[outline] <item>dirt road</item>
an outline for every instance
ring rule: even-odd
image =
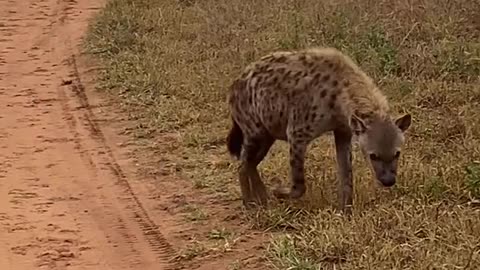
[[[166,260],[173,252],[135,195],[123,170],[119,165],[111,145],[101,129],[87,97],[78,68],[78,52],[77,45],[86,29],[88,19],[99,7],[102,1],[88,0],[0,0],[0,218],[0,270],[48,269],[170,269]]]

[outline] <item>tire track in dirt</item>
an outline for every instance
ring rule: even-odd
[[[133,190],[129,183],[125,174],[121,168],[106,141],[106,139],[99,126],[97,125],[95,116],[90,108],[87,96],[79,74],[75,55],[72,55],[70,59],[69,64],[73,71],[73,78],[71,89],[76,95],[80,104],[78,108],[84,110],[86,124],[90,131],[92,137],[96,138],[103,147],[108,157],[111,161],[108,165],[113,174],[118,178],[117,184],[123,187],[125,197],[123,199],[127,201],[132,208],[130,210],[134,215],[136,220],[142,229],[145,236],[157,255],[165,260],[169,260],[176,256],[176,252],[159,230],[157,225],[151,220],[147,212],[133,191]]]
[[[150,217],[131,187],[127,176],[120,166],[91,109],[77,64],[78,44],[93,10],[100,8],[98,2],[91,0],[28,0],[24,1],[0,0],[0,59],[0,174],[0,240],[3,244],[0,248],[0,269],[174,269],[178,267],[169,259],[175,256],[175,252]]]

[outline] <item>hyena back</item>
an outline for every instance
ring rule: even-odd
[[[239,178],[243,201],[247,208],[251,203],[263,205],[267,204],[267,192],[256,167],[264,158],[275,141],[280,140],[289,142],[291,189],[278,188],[273,191],[277,198],[300,198],[306,192],[304,173],[304,158],[308,144],[316,138],[329,131],[333,132],[336,148],[339,188],[340,209],[344,210],[352,205],[352,168],[351,147],[352,137],[356,136],[363,154],[367,158],[376,178],[385,186],[392,186],[396,180],[396,172],[400,149],[404,142],[404,133],[410,126],[411,116],[407,114],[394,120],[390,117],[388,103],[385,97],[370,78],[347,56],[332,48],[313,48],[298,51],[274,52],[250,64],[231,86],[228,102],[230,108],[233,125],[227,138],[227,145],[230,153],[240,159]]]

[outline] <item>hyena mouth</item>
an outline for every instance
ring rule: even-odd
[[[378,178],[379,182],[383,185],[381,186],[388,188],[394,186],[396,182],[396,178],[395,175],[389,175],[387,176],[383,176]]]

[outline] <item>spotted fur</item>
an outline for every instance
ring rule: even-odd
[[[352,189],[351,146],[352,136],[357,136],[363,153],[369,161],[377,179],[386,186],[392,185],[395,181],[399,150],[404,141],[403,133],[410,126],[411,118],[408,114],[395,120],[391,120],[389,106],[386,98],[371,79],[346,55],[333,48],[312,48],[304,50],[276,52],[269,54],[250,64],[239,77],[235,79],[231,86],[228,101],[233,122],[227,141],[229,152],[241,160],[239,175],[243,199],[246,206],[252,203],[265,205],[267,201],[267,193],[256,167],[264,158],[275,141],[280,139],[289,143],[290,167],[292,187],[288,190],[284,188],[278,188],[273,192],[277,198],[300,198],[305,192],[304,165],[305,153],[308,145],[311,141],[329,131],[333,131],[335,141],[340,182],[339,193],[341,210],[352,204]]]

